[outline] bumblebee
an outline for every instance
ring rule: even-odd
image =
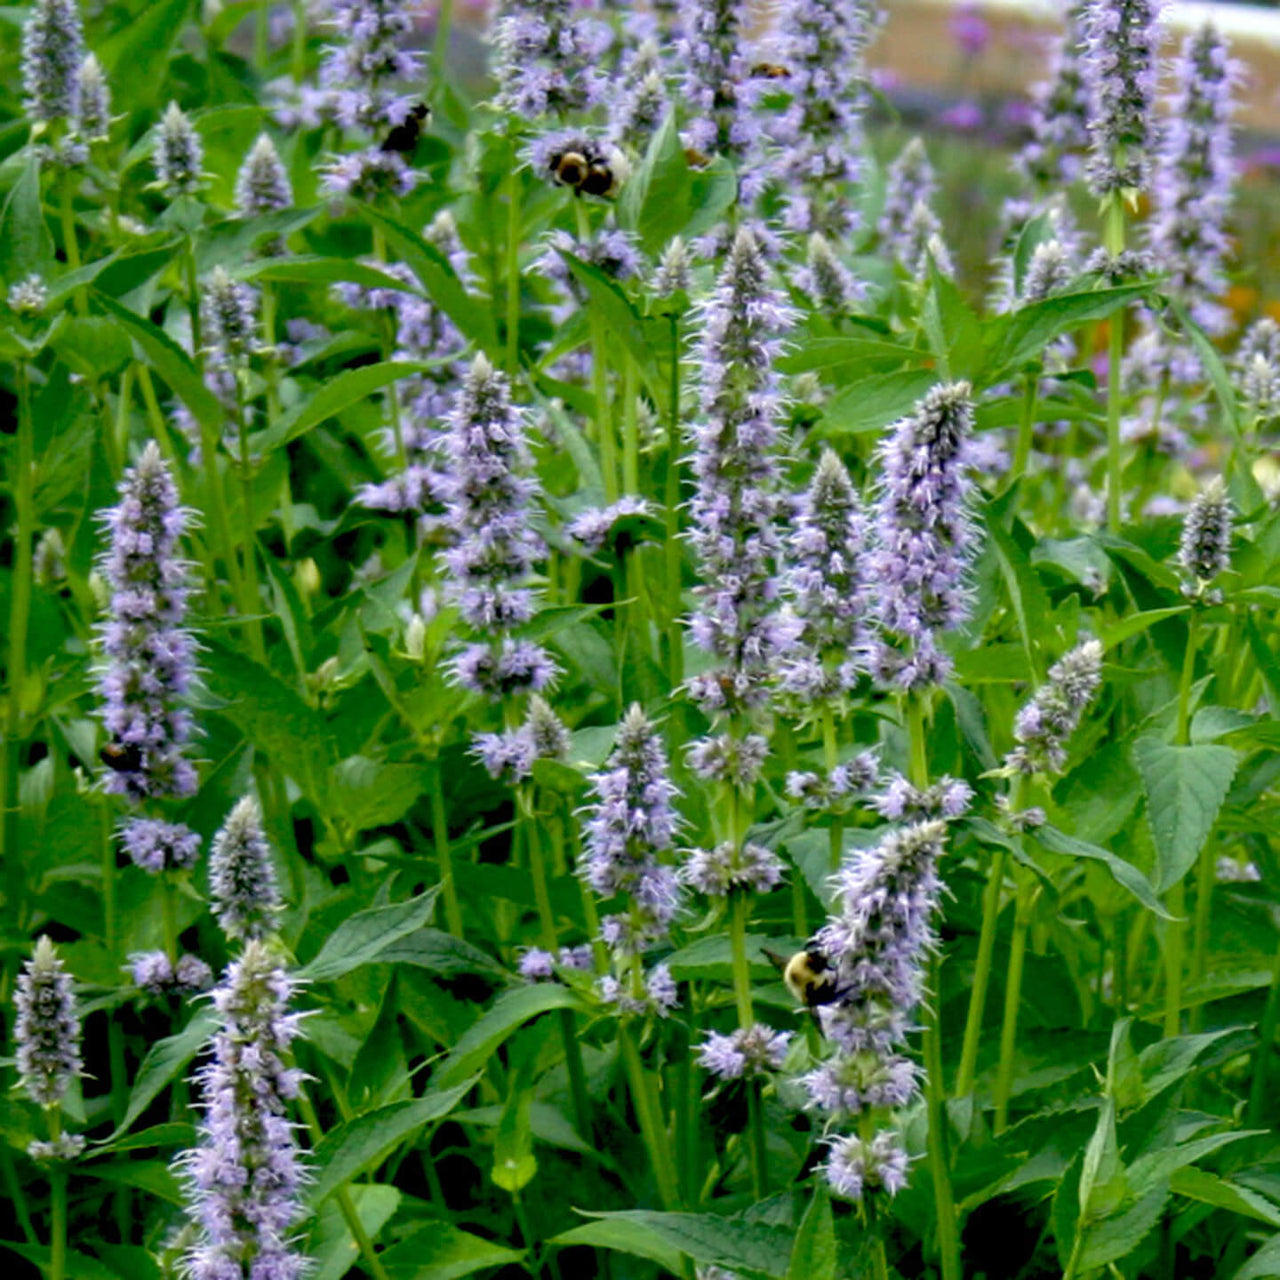
[[[582,186],[590,171],[590,161],[583,153],[573,150],[552,155],[549,166],[553,180],[556,184],[570,187],[576,189]]]
[[[99,758],[103,765],[115,772],[124,773],[136,773],[142,768],[143,760],[142,748],[135,744],[125,744],[114,738],[99,750]]]
[[[429,106],[425,102],[419,101],[413,105],[405,119],[399,124],[393,127],[381,144],[380,149],[384,154],[394,152],[410,156],[415,150],[423,129],[430,119],[431,113]]]
[[[553,181],[558,185],[570,187],[576,192],[607,199],[614,198],[628,175],[629,169],[625,158],[617,148],[594,146],[588,138],[581,138],[573,145],[550,156],[548,166]]]
[[[591,165],[586,176],[579,189],[586,194],[610,200],[616,196],[627,174],[627,166],[620,154],[616,152],[607,159],[598,160]]]
[[[812,938],[803,948],[788,958],[766,949],[766,954],[780,971],[785,985],[794,998],[808,1009],[821,1031],[818,1010],[821,1006],[834,1003],[839,994],[837,974],[830,961]]]
[[[792,74],[791,69],[783,65],[766,62],[759,62],[752,66],[749,73],[752,78],[783,79],[789,78]]]

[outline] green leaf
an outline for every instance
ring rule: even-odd
[[[1166,920],[1175,919],[1161,903],[1152,884],[1137,867],[1108,850],[1067,834],[1052,826],[1046,825],[1035,830],[1034,838],[1049,851],[1067,856],[1099,861],[1105,864],[1116,882],[1131,893],[1144,907]]]
[[[1037,661],[1038,641],[1053,634],[1048,621],[1050,611],[1048,597],[1031,563],[1029,553],[1015,537],[1005,529],[1004,522],[1007,510],[1018,491],[1013,488],[987,505],[985,523],[1017,620],[1027,663],[1034,675],[1040,670]]]
[[[1264,1243],[1262,1247],[1246,1261],[1243,1267],[1234,1273],[1232,1280],[1262,1280],[1269,1277],[1280,1277],[1280,1235],[1276,1235]]]
[[[881,339],[853,337],[827,337],[803,342],[777,363],[783,372],[792,375],[811,371],[821,373],[842,383],[870,373],[889,372],[905,364],[922,365],[926,355],[915,348]]]
[[[1170,1193],[1169,1184],[1161,1183],[1150,1190],[1122,1212],[1090,1225],[1084,1232],[1078,1263],[1081,1274],[1086,1274],[1124,1257],[1136,1249],[1159,1222]]]
[[[33,152],[28,158],[19,177],[10,190],[0,216],[0,278],[9,286],[36,271],[45,276],[54,258],[53,241],[45,222],[40,195],[40,167]]]
[[[938,374],[930,370],[912,369],[867,377],[843,389],[829,400],[823,409],[823,415],[811,434],[815,438],[825,438],[831,435],[864,433],[878,431],[910,414],[921,397],[940,380]]]
[[[331,770],[331,800],[342,821],[356,831],[390,824],[399,820],[425,792],[428,774],[425,767],[417,764],[378,762],[363,756],[352,756],[342,761]]]
[[[1137,738],[1133,746],[1133,758],[1141,774],[1147,798],[1147,814],[1157,852],[1156,889],[1162,893],[1176,883],[1189,871],[1211,832],[1236,771],[1238,756],[1228,747],[1208,744],[1171,746],[1152,736]]]
[[[1266,1133],[1262,1130],[1244,1131],[1237,1130],[1219,1133],[1185,1142],[1140,1156],[1128,1167],[1128,1175],[1135,1194],[1142,1194],[1151,1186],[1168,1180],[1175,1172],[1236,1141]]]
[[[313,1265],[307,1270],[308,1280],[341,1280],[356,1263],[359,1256],[359,1247],[338,1205],[330,1202],[320,1211],[306,1252]],[[393,1186],[358,1184],[351,1187],[351,1198],[358,1218],[367,1236],[373,1241],[399,1207],[403,1195]]]
[[[416,1100],[397,1103],[362,1114],[330,1131],[315,1148],[311,1158],[313,1179],[306,1191],[306,1201],[316,1208],[342,1186],[361,1173],[378,1167],[402,1141],[417,1130],[446,1116],[473,1086],[474,1080],[467,1080],[452,1088],[433,1091]]]
[[[1196,1201],[1233,1212],[1274,1227],[1280,1227],[1280,1209],[1265,1197],[1249,1188],[1193,1166],[1178,1170],[1171,1179],[1172,1190],[1176,1193]]]
[[[116,111],[131,113],[138,108],[158,100],[167,79],[167,65],[171,51],[188,17],[192,0],[149,0],[132,19],[99,46],[98,53],[112,86],[113,106]]]
[[[352,283],[368,288],[397,291],[415,296],[420,292],[415,286],[372,265],[354,259],[314,256],[295,256],[281,259],[268,258],[245,266],[235,273],[238,279],[246,280],[297,283]]]
[[[1155,624],[1187,612],[1190,606],[1185,605],[1152,609],[1132,614],[1112,624],[1100,627],[1098,637],[1104,649],[1108,651],[1134,636],[1142,633]]]
[[[723,215],[736,203],[738,191],[738,177],[733,165],[723,157],[717,157],[705,168],[691,171],[691,195],[689,205],[692,211],[681,229],[682,234],[687,240],[709,233],[721,222]]]
[[[183,1030],[152,1045],[136,1074],[124,1116],[116,1130],[106,1141],[109,1145],[122,1136],[168,1085],[179,1076],[211,1036],[218,1024],[218,1016],[212,1008],[206,1007],[195,1014]]]
[[[452,320],[462,334],[486,352],[493,354],[497,346],[492,314],[488,306],[469,295],[444,255],[415,232],[366,204],[357,204],[357,211],[375,230],[381,232],[389,249],[407,264],[418,278],[431,301]]]
[[[315,392],[251,438],[252,450],[260,456],[300,437],[326,420],[337,416],[353,405],[397,381],[412,375],[430,371],[432,365],[407,361],[385,361],[380,363],[346,370],[319,386]]]
[[[978,317],[951,278],[942,274],[931,258],[929,268],[929,287],[920,316],[921,324],[936,361],[938,374],[947,381],[974,377],[981,360],[982,327]]]
[[[531,1092],[522,1072],[515,1075],[510,1095],[504,1108],[494,1137],[494,1159],[492,1177],[494,1184],[510,1194],[516,1195],[526,1187],[537,1173],[537,1162],[533,1152],[533,1137],[530,1118]]]
[[[617,208],[619,224],[635,233],[646,253],[656,255],[684,226],[688,219],[692,189],[692,179],[672,110],[650,140],[645,155],[622,189]]]
[[[679,1274],[681,1256],[687,1256],[700,1265],[716,1265],[755,1276],[782,1278],[789,1275],[794,1232],[784,1227],[708,1214],[631,1210],[591,1215],[592,1221],[553,1238],[552,1243],[560,1245],[585,1244],[614,1249],[650,1259]]]
[[[980,380],[984,386],[996,383],[1038,357],[1053,339],[1086,323],[1102,319],[1150,292],[1150,286],[1145,284],[1129,284],[1106,289],[1059,295],[1022,307],[989,323],[985,335],[986,356]]]
[[[160,328],[99,290],[93,290],[93,300],[123,326],[128,335],[141,349],[147,361],[165,381],[202,426],[216,433],[221,432],[224,415],[222,406],[206,386],[190,356]]]
[[[488,1011],[467,1030],[437,1073],[435,1078],[440,1085],[448,1086],[481,1070],[495,1050],[520,1026],[539,1015],[552,1010],[581,1008],[581,1000],[570,988],[554,983],[542,983],[512,989],[500,995]]]
[[[796,1236],[786,1280],[835,1280],[837,1272],[837,1248],[834,1223],[829,1194],[824,1183],[819,1180]]]
[[[318,955],[297,973],[297,979],[309,983],[331,981],[361,966],[380,962],[384,950],[426,925],[433,911],[441,887],[435,887],[405,902],[360,911],[345,919],[326,940]]]
[[[431,928],[422,928],[387,945],[380,956],[379,963],[410,965],[447,978],[468,974],[479,974],[504,984],[511,976],[491,957],[472,944],[449,933]]]
[[[1200,326],[1193,321],[1183,305],[1175,300],[1170,300],[1171,308],[1178,319],[1181,332],[1190,339],[1218,399],[1222,420],[1235,440],[1240,441],[1242,434],[1238,403],[1233,382],[1218,352]]]
[[[380,1255],[380,1261],[391,1280],[454,1280],[481,1270],[513,1266],[520,1263],[524,1254],[438,1220],[420,1226],[399,1243]]]

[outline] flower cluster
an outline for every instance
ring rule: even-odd
[[[170,102],[153,133],[153,161],[160,189],[170,201],[182,195],[195,194],[204,185],[203,162],[204,156],[203,143],[189,118],[178,106],[176,102]]]
[[[1280,414],[1280,325],[1268,317],[1263,317],[1250,326],[1241,339],[1234,358],[1235,378],[1246,411],[1257,424],[1269,423]]]
[[[749,55],[744,46],[744,6],[731,0],[681,0],[677,58],[684,75],[680,95],[688,110],[686,143],[697,151],[724,155],[739,169],[740,198],[749,205],[760,191],[763,175],[756,164],[763,126],[754,109],[761,85],[749,76]]]
[[[329,0],[329,22],[337,37],[326,51],[320,78],[328,96],[326,107],[342,128],[370,132],[398,129],[411,118],[422,119],[427,111],[420,98],[404,93],[399,86],[421,79],[421,55],[402,46],[413,29],[413,17],[401,0]],[[416,186],[417,176],[398,150],[372,146],[334,158],[327,168],[323,185],[333,195],[362,199],[384,192],[405,196]]]
[[[187,565],[178,555],[178,542],[188,526],[189,514],[179,505],[177,489],[155,442],[150,442],[119,485],[119,504],[99,515],[111,538],[100,567],[111,589],[108,618],[99,630],[105,662],[99,681],[103,722],[111,741],[104,784],[109,792],[138,800],[148,797],[183,797],[196,790],[196,771],[183,753],[193,729],[191,713],[180,703],[190,688],[195,666],[195,642],[185,627],[188,600]]]
[[[168,871],[190,869],[198,859],[201,839],[199,835],[183,824],[157,819],[136,817],[128,820],[121,828],[121,842],[133,865],[153,876]]]
[[[60,1103],[74,1078],[80,1074],[83,1064],[80,1051],[81,1028],[72,979],[47,935],[41,935],[17,980],[14,999],[17,1015],[14,1026],[17,1067],[22,1084],[30,1098],[42,1107],[53,1107]]]
[[[927,268],[928,255],[932,254],[936,265],[943,274],[951,274],[950,259],[941,237],[941,224],[930,206],[938,185],[922,139],[917,137],[910,140],[889,167],[886,177],[885,196],[878,227],[881,242],[913,278],[919,278]]]
[[[869,561],[881,635],[874,647],[873,668],[880,679],[910,690],[942,681],[950,670],[950,661],[939,645],[939,634],[962,624],[968,617],[971,598],[966,578],[977,547],[977,532],[968,512],[973,483],[966,472],[972,461],[973,408],[969,383],[962,382],[935,387],[917,404],[914,414],[896,424],[878,451],[882,480],[874,512],[874,548]]]
[[[241,217],[248,218],[289,208],[293,203],[292,187],[279,154],[270,136],[264,132],[256,140],[247,155],[238,173],[235,188],[236,208]]]
[[[792,98],[776,129],[782,152],[776,166],[786,202],[786,222],[791,229],[815,231],[840,239],[854,229],[858,218],[848,191],[861,175],[861,119],[866,103],[864,54],[880,19],[873,0],[789,0],[780,23],[778,62],[787,69],[786,86]]]
[[[691,637],[716,663],[712,670],[689,681],[691,695],[708,713],[748,711],[764,702],[774,665],[795,637],[795,622],[777,613],[774,562],[781,548],[775,522],[781,511],[778,455],[780,398],[774,364],[792,317],[789,307],[769,284],[767,263],[752,231],[739,230],[716,287],[702,311],[702,334],[698,347],[701,417],[693,432],[694,450],[691,465],[697,488],[690,504],[692,543],[699,560],[698,609],[691,623]]]
[[[1089,97],[1089,125],[1091,153],[1087,171],[1090,188],[1098,197],[1145,188],[1151,171],[1155,138],[1154,106],[1159,72],[1160,0],[1086,0],[1083,27],[1085,57],[1083,66]]]
[[[1222,479],[1216,476],[1195,497],[1186,515],[1179,546],[1178,561],[1185,577],[1183,590],[1188,596],[1210,598],[1209,587],[1213,580],[1229,567],[1233,527],[1233,508]]]
[[[787,795],[812,810],[839,811],[849,807],[854,800],[866,794],[878,782],[880,765],[876,753],[868,751],[859,754],[852,759],[836,765],[828,771],[821,773],[810,770],[796,770],[788,773],[786,783]]]
[[[931,920],[942,890],[937,865],[945,843],[946,823],[931,820],[893,831],[872,848],[855,851],[835,880],[836,909],[813,941],[834,973],[835,1000],[819,1009],[824,1032],[836,1048],[832,1056],[802,1078],[812,1104],[835,1121],[904,1108],[918,1092],[920,1071],[902,1052],[914,1010],[923,998],[925,963],[936,941]],[[894,1194],[905,1182],[907,1162],[897,1131],[883,1126],[870,1146],[851,1136],[834,1140],[825,1171],[836,1194],[855,1200],[876,1186]]]
[[[525,721],[517,728],[498,733],[480,733],[475,736],[472,751],[493,778],[502,778],[513,785],[532,776],[534,764],[540,759],[565,760],[568,755],[570,744],[569,731],[547,702],[535,693],[531,695]]]
[[[259,292],[248,284],[234,280],[222,266],[216,266],[204,284],[201,300],[202,335],[208,352],[216,366],[232,371],[246,364],[250,356],[261,349],[258,327]]]
[[[1231,118],[1234,108],[1233,93],[1241,78],[1241,66],[1229,56],[1228,44],[1210,25],[1186,38],[1175,72],[1176,91],[1159,141],[1152,195],[1153,216],[1148,224],[1148,244],[1158,270],[1168,278],[1165,287],[1172,296],[1186,305],[1193,319],[1211,334],[1222,334],[1230,324],[1229,312],[1216,300],[1228,286],[1224,266],[1231,245],[1225,224],[1231,207],[1234,158]]]
[[[223,932],[231,939],[261,939],[275,930],[282,905],[270,846],[265,834],[261,806],[254,796],[244,796],[233,808],[213,841],[210,857],[210,895],[214,913]]]
[[[448,423],[447,463],[441,486],[446,504],[445,522],[453,542],[442,557],[451,579],[451,594],[465,624],[490,639],[469,645],[452,662],[452,677],[464,687],[498,700],[513,692],[542,690],[554,678],[557,668],[547,651],[533,642],[513,639],[509,632],[532,617],[535,593],[528,582],[534,565],[543,553],[543,543],[531,527],[530,504],[539,487],[529,472],[531,464],[522,413],[512,405],[507,380],[480,354],[468,371]]]
[[[1014,735],[1017,745],[1006,757],[1005,766],[1009,771],[1024,774],[1060,772],[1066,763],[1066,745],[1078,726],[1084,711],[1097,693],[1101,681],[1102,645],[1095,639],[1088,639],[1077,645],[1050,668],[1046,681],[1020,710],[1015,720]]]
[[[867,523],[856,491],[841,459],[828,448],[821,457],[809,487],[801,499],[787,546],[787,586],[790,603],[804,627],[795,651],[783,659],[779,681],[785,690],[812,704],[851,689],[864,665],[870,600],[866,575]]]
[[[554,977],[556,968],[584,971],[590,971],[594,964],[593,950],[590,944],[583,944],[575,947],[560,947],[558,954],[536,947],[526,948],[520,956],[518,971],[521,976],[530,981],[545,981]]]
[[[270,950],[259,941],[250,941],[239,959],[231,964],[211,999],[222,1023],[212,1039],[212,1059],[196,1073],[204,1105],[197,1147],[180,1157],[178,1167],[200,1236],[184,1261],[193,1280],[219,1280],[238,1275],[284,1280],[301,1280],[308,1262],[298,1251],[291,1232],[302,1212],[301,1192],[307,1176],[286,1106],[299,1095],[303,1073],[285,1064],[293,1041],[300,1035],[300,1014],[289,1012],[296,985]]]
[[[669,97],[658,45],[656,39],[645,39],[626,59],[621,68],[620,82],[611,92],[609,98],[609,135],[616,144],[635,152],[642,152],[670,109]]]
[[[75,119],[80,103],[80,71],[83,54],[83,29],[77,0],[35,0],[23,29],[22,48],[22,84],[25,110],[32,121],[46,123],[59,119]]]
[[[757,1023],[750,1027],[737,1029],[727,1034],[711,1032],[697,1049],[698,1063],[711,1074],[723,1080],[748,1078],[780,1069],[784,1064],[791,1033],[775,1031],[763,1024]]]
[[[1052,51],[1047,78],[1033,88],[1030,127],[1031,138],[1015,157],[1014,166],[1038,193],[1073,182],[1079,175],[1082,157],[1089,149],[1089,97],[1085,79],[1083,33],[1084,10],[1080,0],[1070,0],[1063,15],[1064,28]]]
[[[760,845],[747,841],[739,847],[731,841],[725,841],[709,849],[694,849],[689,852],[678,873],[679,881],[707,897],[724,898],[733,892],[767,893],[776,888],[783,878],[783,864],[778,855]]]
[[[129,974],[134,985],[145,993],[158,996],[172,994],[184,995],[201,993],[209,989],[213,982],[212,971],[206,962],[193,954],[182,954],[175,963],[161,950],[130,955]]]
[[[883,817],[892,822],[919,823],[929,821],[958,819],[967,811],[974,794],[971,787],[963,781],[945,775],[925,788],[917,787],[901,774],[894,771],[883,789],[871,799],[872,807]]]
[[[498,88],[495,100],[498,108],[526,121],[553,114],[563,116],[583,110],[601,100],[606,83],[596,68],[611,39],[606,28],[580,14],[572,0],[504,0],[491,36],[495,51],[494,74]]]
[[[625,714],[605,769],[589,778],[590,799],[583,824],[585,855],[580,874],[592,891],[605,900],[623,892],[629,898],[629,915],[606,919],[605,940],[618,950],[634,951],[665,936],[679,906],[680,896],[675,870],[660,859],[671,851],[681,821],[674,804],[678,791],[669,778],[667,757],[660,735],[637,704]]]

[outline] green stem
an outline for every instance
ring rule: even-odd
[[[293,10],[294,16],[294,23],[291,53],[291,75],[295,84],[301,84],[306,77],[306,54],[309,11],[308,0],[294,0]]]
[[[432,55],[434,87],[438,88],[444,84],[453,19],[454,0],[440,0],[437,11],[435,36]]]
[[[679,1208],[679,1186],[667,1132],[660,1119],[659,1105],[651,1090],[630,1025],[623,1016],[619,1023],[619,1043],[642,1138],[646,1146],[658,1186],[659,1197],[665,1209],[672,1210]]]
[[[254,54],[255,67],[260,76],[265,76],[268,68],[269,50],[270,14],[271,5],[270,0],[259,0],[256,16]]]
[[[999,1060],[995,1092],[995,1108],[994,1131],[998,1136],[1007,1128],[1009,1106],[1012,1090],[1013,1064],[1024,962],[1033,907],[1037,896],[1037,887],[1033,881],[1028,880],[1019,887],[1007,972]]]
[[[178,956],[178,932],[176,918],[176,906],[174,896],[174,888],[169,874],[161,873],[161,880],[163,939],[165,952],[172,966],[177,963]]]
[[[983,895],[981,928],[955,1091],[957,1097],[969,1097],[973,1094],[978,1052],[992,967],[1005,870],[1006,852],[1003,846],[997,846],[992,855],[987,884]]]
[[[204,353],[196,256],[194,239],[189,235],[185,242],[184,265],[186,277],[187,300],[192,339],[193,357],[198,367],[203,369]]]
[[[1025,474],[1033,441],[1039,381],[1038,375],[1029,374],[1025,382],[1024,397],[1014,458],[1007,482],[1009,488]]]
[[[931,986],[932,996],[925,1009],[922,1049],[926,1076],[926,1104],[928,1116],[928,1161],[934,1190],[939,1256],[942,1280],[960,1280],[960,1246],[956,1213],[950,1178],[945,1091],[943,1082],[939,1019],[941,998],[941,955],[934,958]]]
[[[834,713],[829,706],[824,706],[822,716],[824,763],[829,778],[838,763],[838,751]],[[840,815],[832,814],[829,830],[829,867],[833,874],[840,872],[843,861],[843,819]]]
[[[1124,347],[1124,312],[1121,308],[1110,317],[1107,398],[1107,496],[1108,530],[1114,534],[1119,532],[1122,521],[1122,462],[1120,429],[1121,411],[1121,370]],[[1105,228],[1105,245],[1108,253],[1114,256],[1122,252],[1125,244],[1125,218],[1123,198],[1119,193],[1113,193],[1107,208]]]
[[[247,415],[243,401],[243,394],[237,372],[237,401],[240,454],[239,466],[242,492],[242,517],[244,569],[242,579],[244,609],[251,650],[258,661],[265,663],[266,655],[262,624],[258,616],[261,611],[261,599],[256,556],[256,529]]]
[[[1216,879],[1216,863],[1217,851],[1216,842],[1211,838],[1206,840],[1198,860],[1191,973],[1192,984],[1200,983],[1206,975],[1213,891]],[[1190,1030],[1197,1033],[1203,1029],[1204,1003],[1199,1003],[1190,1012]]]
[[[22,700],[26,683],[27,644],[33,580],[34,496],[34,428],[30,398],[29,368],[24,361],[17,366],[18,401],[17,456],[13,485],[16,525],[11,578],[7,665],[8,695],[3,750],[3,821],[0,825],[0,858],[7,869],[6,892],[11,923],[21,929],[24,869],[19,842],[19,776],[21,765],[19,749],[23,717]]]
[[[1278,947],[1274,964],[1273,976],[1260,1026],[1246,1121],[1247,1128],[1258,1128],[1264,1115],[1269,1060],[1276,1037],[1277,1025],[1280,1021],[1280,949]]]
[[[609,404],[608,363],[609,342],[607,329],[598,308],[590,307],[588,313],[592,360],[592,390],[595,403],[595,424],[606,501],[611,504],[619,497],[617,446]],[[580,198],[575,203],[579,239],[584,245],[591,240],[591,230],[587,208]]]
[[[0,1168],[6,1192],[15,1210],[25,1242],[29,1245],[37,1245],[38,1239],[29,1212],[23,1187],[18,1178],[13,1159],[12,1150],[6,1142],[0,1145]]]
[[[449,838],[443,788],[443,768],[439,763],[432,773],[431,800],[433,836],[445,905],[446,922],[450,933],[459,938],[463,937],[463,924]]]
[[[763,1118],[762,1082],[758,1077],[745,1082],[747,1096],[750,1139],[748,1143],[751,1165],[751,1176],[753,1195],[758,1202],[767,1193],[768,1181],[765,1128]]]
[[[678,316],[672,315],[670,321],[673,357],[670,383],[671,411],[668,423],[668,452],[665,491],[665,537],[664,548],[667,592],[668,676],[672,689],[676,688],[683,682],[683,638],[679,620],[682,606],[682,546],[679,538],[680,474],[680,460],[682,445],[680,411],[681,380],[679,351],[680,343],[680,322]]]
[[[68,271],[73,272],[80,270],[81,262],[74,210],[74,194],[73,185],[77,171],[69,168],[62,176],[61,187],[60,216]],[[74,292],[74,303],[76,311],[82,315],[87,314],[87,299],[83,288],[77,288]]]
[[[519,370],[519,338],[521,295],[520,266],[519,260],[521,233],[521,177],[513,141],[509,173],[506,181],[508,196],[508,226],[505,262],[506,290],[506,371],[509,379],[514,380]]]
[[[51,1226],[50,1231],[50,1263],[49,1280],[65,1280],[67,1256],[68,1198],[68,1174],[65,1167],[58,1167],[50,1173]]]
[[[1170,888],[1168,899],[1169,912],[1176,918],[1168,923],[1166,931],[1164,1035],[1169,1039],[1181,1033],[1181,1005],[1186,934],[1186,898],[1184,880],[1180,880]],[[1185,746],[1189,740],[1190,704],[1198,639],[1197,617],[1193,607],[1188,622],[1188,632],[1179,686],[1175,731],[1175,743]],[[1202,858],[1210,846],[1212,841],[1206,840]]]

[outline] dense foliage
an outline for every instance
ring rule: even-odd
[[[2,1004],[10,1053],[0,1114],[0,1244],[48,1277],[439,1280],[471,1274],[716,1278],[1280,1276],[1280,972],[1276,778],[1280,765],[1280,481],[1272,454],[1280,408],[1280,324],[1224,305],[1235,276],[1231,109],[1241,72],[1213,28],[1188,33],[1170,67],[1156,0],[1090,0],[1068,12],[989,230],[990,280],[957,279],[946,203],[924,141],[889,146],[864,60],[886,16],[866,2],[787,0],[757,32],[724,0],[587,8],[562,0],[509,0],[487,19],[488,79],[472,83],[449,2],[433,14],[393,1],[40,0],[0,12],[8,77],[0,95],[0,393],[3,397]]]

